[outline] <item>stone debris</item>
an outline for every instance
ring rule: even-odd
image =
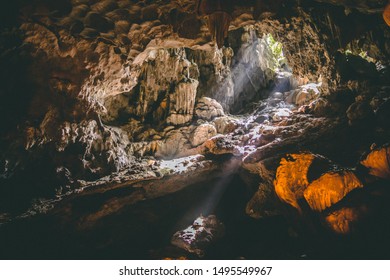
[[[183,249],[191,253],[194,253],[200,257],[203,257],[207,248],[213,243],[214,243],[224,235],[225,229],[224,225],[219,221],[215,215],[210,215],[204,218],[202,215],[194,221],[192,225],[183,230],[176,232],[171,239],[171,244]]]

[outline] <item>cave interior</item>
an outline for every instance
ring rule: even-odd
[[[3,259],[390,259],[390,38],[390,1],[382,0],[227,0],[14,0],[0,11],[0,255]]]

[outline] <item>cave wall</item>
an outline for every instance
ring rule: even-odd
[[[92,180],[124,169],[137,170],[143,163],[143,156],[170,158],[202,152],[198,147],[211,137],[235,127],[234,121],[224,114],[231,112],[239,112],[245,104],[266,97],[265,90],[275,76],[271,66],[255,58],[270,55],[262,36],[268,33],[283,44],[283,50],[298,86],[311,82],[322,82],[322,95],[330,95],[345,86],[356,91],[371,88],[363,80],[373,80],[360,60],[354,65],[348,64],[336,51],[359,47],[384,66],[389,64],[389,29],[381,19],[379,2],[371,9],[361,1],[352,7],[336,6],[309,1],[282,2],[269,13],[253,13],[254,8],[247,3],[235,6],[228,36],[229,47],[218,49],[211,41],[206,18],[195,15],[194,1],[98,1],[80,0],[51,2],[53,1],[17,1],[1,30],[1,77],[0,98],[1,146],[0,171],[4,194],[23,185],[23,191],[16,191],[16,195],[28,189],[31,194],[45,195],[54,191],[65,192],[70,188],[77,188],[78,180]],[[371,109],[360,110],[351,108],[351,118],[365,118],[371,114]],[[365,108],[375,96],[371,93],[354,107]],[[387,95],[383,93],[377,107],[382,106]],[[343,70],[347,67],[350,76],[343,79]],[[41,182],[41,174],[47,174],[47,182]],[[344,113],[353,100],[339,110]],[[384,82],[388,76],[383,76],[379,81]],[[351,80],[360,82],[351,85]]]

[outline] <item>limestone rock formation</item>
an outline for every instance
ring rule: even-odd
[[[383,13],[383,17],[385,21],[387,24],[388,25],[390,26],[390,4],[387,4],[387,5],[384,10]]]
[[[172,94],[170,96],[170,109],[168,113],[167,123],[170,124],[178,125],[187,123],[191,121],[193,117],[195,100],[196,94],[196,88],[198,84],[195,80],[195,82],[186,83],[182,83],[177,86],[177,90]]]
[[[382,147],[375,148],[369,153],[361,160],[361,164],[368,169],[368,172],[370,175],[385,179],[389,179],[390,177],[390,146],[386,145]]]
[[[257,219],[270,217],[282,214],[281,213],[276,202],[276,198],[274,190],[264,183],[261,183],[256,193],[246,205],[246,213],[251,217]]]
[[[301,215],[305,211],[314,211],[320,213],[318,217],[331,232],[344,235],[351,234],[371,215],[368,204],[371,198],[370,188],[371,180],[363,178],[365,173],[361,171],[359,167],[355,169],[345,169],[341,170],[322,157],[311,154],[304,153],[289,155],[281,160],[280,165],[277,170],[274,186],[276,194],[282,202],[289,204],[298,210]],[[386,157],[387,145],[373,150],[362,160],[361,164],[367,168],[369,174],[373,176],[388,179],[385,175],[388,168]],[[271,189],[267,187],[263,184],[248,206],[252,209],[251,214],[256,215],[254,209],[258,208],[261,214],[263,210],[261,205],[263,201],[259,202],[259,195],[264,198],[265,193],[271,193]],[[302,211],[302,206],[306,204],[308,206]],[[359,193],[358,189],[364,189],[364,191]]]
[[[231,13],[233,9],[233,1],[222,1],[218,0],[214,1],[206,0],[197,0],[197,13],[208,16],[208,25],[209,31],[215,41],[220,49],[223,46],[224,40],[227,36],[229,28],[230,23],[232,18]]]
[[[322,85],[318,84],[308,84],[306,85],[300,86],[299,88],[290,92],[286,99],[287,102],[295,104],[299,106],[306,105],[310,103],[312,101],[317,100],[320,96],[320,92],[318,88]]]
[[[213,120],[214,118],[223,116],[224,115],[224,111],[222,107],[216,100],[206,97],[202,97],[202,98],[198,100],[195,109],[196,116],[201,119],[209,120]]]
[[[317,211],[323,211],[328,208],[335,204],[341,200],[351,191],[357,188],[362,188],[363,184],[352,171],[341,171],[339,172],[329,172],[324,174],[319,178],[310,183],[310,184],[304,191],[303,195],[312,210]]]
[[[271,232],[277,215],[294,216],[304,225],[315,225],[317,232],[346,234],[384,224],[388,219],[389,146],[374,148],[355,166],[361,155],[372,143],[389,143],[390,75],[390,34],[387,19],[389,9],[384,0],[335,1],[331,0],[305,1],[205,1],[181,0],[164,1],[160,0],[32,0],[28,1],[11,1],[1,10],[0,39],[0,221],[16,231],[36,222],[32,215],[46,213],[38,218],[58,222],[57,234],[68,228],[83,240],[104,228],[110,228],[100,237],[109,236],[93,250],[72,243],[79,252],[105,256],[106,249],[116,253],[144,235],[128,237],[138,224],[160,221],[160,215],[142,203],[159,204],[154,200],[189,187],[191,195],[201,193],[192,183],[215,186],[222,198],[214,204],[227,220],[236,221],[245,205],[247,215],[270,223]],[[171,242],[188,251],[202,256],[206,243],[220,235],[222,224],[213,216],[209,216],[174,236]],[[148,212],[146,221],[139,219],[123,225],[121,219],[134,218],[143,206]],[[258,259],[258,252],[280,252],[276,250],[266,250],[251,239],[253,252],[247,255]],[[240,217],[243,229],[258,230],[263,222],[256,221],[247,228],[248,219]],[[18,240],[0,254],[18,253],[13,247],[32,243]],[[7,240],[8,229],[0,228],[0,240]],[[110,231],[116,220],[123,231]],[[284,252],[283,256],[298,258],[297,252]],[[158,226],[166,231],[174,220]],[[283,225],[275,228],[278,233],[289,231]],[[335,167],[327,157],[347,168]],[[184,215],[187,205],[174,211]],[[42,221],[39,235],[47,229]],[[227,187],[231,183],[238,187],[233,191]],[[269,244],[285,244],[278,240]],[[142,256],[150,259],[149,251]],[[234,258],[246,256],[240,252]],[[255,179],[247,179],[249,172]]]
[[[230,133],[234,131],[234,130],[238,128],[238,125],[237,120],[236,120],[233,118],[228,116],[225,116],[221,117],[215,118],[213,122],[216,128],[217,132],[217,133],[224,134]]]
[[[313,162],[316,157],[315,155],[309,153],[307,154],[293,154],[289,155],[281,160],[280,165],[277,170],[276,177],[274,183],[275,191],[279,198],[286,203],[288,203],[299,211],[301,211],[301,207],[299,206],[298,201],[304,197],[304,192],[309,185],[309,181],[308,177],[309,169]]]
[[[196,128],[195,129],[192,134],[190,139],[192,146],[196,147],[205,142],[209,139],[213,137],[217,134],[216,128],[211,124],[204,123],[206,124],[202,124]]]
[[[328,227],[335,233],[342,235],[346,235],[350,234],[354,231],[354,227],[359,224],[359,220],[360,222],[364,216],[364,209],[356,209],[356,207],[345,207],[338,210],[333,211],[325,217],[325,222]]]
[[[201,257],[203,256],[206,249],[214,242],[223,237],[225,228],[223,224],[218,220],[216,216],[211,215],[206,217],[201,216],[195,220],[193,224],[187,228],[183,230],[176,232],[173,236],[171,240],[172,244],[189,252],[194,253]]]

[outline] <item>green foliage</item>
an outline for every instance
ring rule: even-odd
[[[272,34],[266,34],[265,37],[265,39],[272,53],[272,57],[275,67],[276,68],[271,70],[274,70],[276,72],[278,71],[285,60],[285,59],[283,51],[283,47],[281,43],[277,41],[273,38]]]
[[[365,51],[361,49],[356,50],[346,49],[344,53],[346,56],[351,55],[359,56],[369,62],[371,62],[375,63],[376,61],[368,55],[367,51]]]

